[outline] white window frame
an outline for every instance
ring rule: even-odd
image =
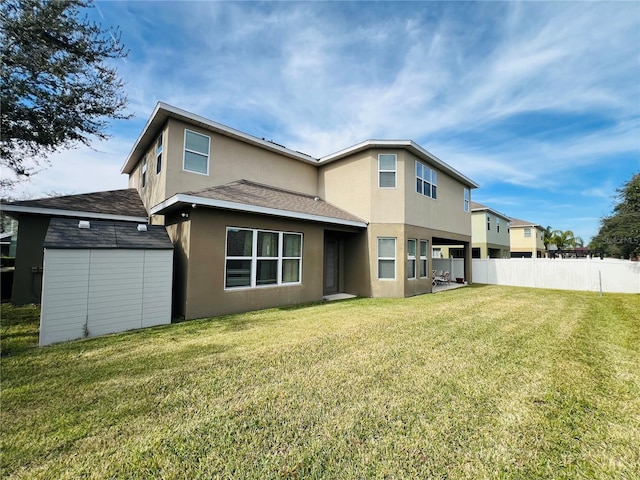
[[[496,231],[499,235],[500,231],[500,220],[497,216],[496,218]]]
[[[491,218],[490,214],[488,214],[486,215],[487,219],[487,231],[490,231],[491,229]]]
[[[393,189],[397,188],[397,154],[390,154],[378,154],[378,188],[387,189]],[[394,170],[386,169],[382,169],[380,164],[383,156],[394,156]],[[394,186],[382,186],[380,181],[382,173],[394,173]]]
[[[160,174],[162,170],[163,143],[163,132],[162,134],[161,132],[156,141],[156,175]]]
[[[531,228],[529,227],[525,227],[524,230],[524,238],[531,238]]]
[[[208,176],[210,168],[211,139],[208,135],[202,134],[193,130],[185,129],[184,133],[183,154],[183,171],[196,174]],[[206,157],[202,152],[194,151],[196,150],[187,149],[187,145],[186,141],[188,132],[189,133],[207,138],[208,146]],[[192,154],[201,156],[206,158],[206,173],[201,172],[193,170],[186,168],[186,156],[187,152]]]
[[[224,290],[239,290],[294,286],[302,284],[303,244],[304,240],[303,234],[299,232],[279,231],[241,227],[227,226],[225,236],[224,286]],[[239,286],[227,286],[227,264],[228,260],[251,260],[250,284]],[[252,240],[251,255],[243,256],[230,256],[228,253],[228,235],[231,230],[239,230],[252,232]],[[257,285],[257,269],[259,260],[273,260],[277,261],[277,276],[276,283],[261,285]],[[273,233],[278,234],[278,251],[276,256],[258,256],[258,232],[267,233]],[[283,281],[283,268],[284,260],[299,260],[298,279],[300,280],[293,282],[287,282]],[[292,235],[300,237],[300,252],[299,256],[284,256],[284,235]]]
[[[464,190],[464,212],[467,212],[467,214],[470,210],[470,189],[465,187]]]
[[[420,251],[419,249],[420,269],[420,278],[428,278],[429,274],[428,271],[428,257],[427,257],[429,249],[427,240],[420,240],[419,245]],[[423,243],[425,245],[424,252],[424,256],[422,247]],[[423,271],[422,267],[424,263],[424,276]]]
[[[416,160],[415,172],[416,182],[415,186],[417,194],[436,200],[437,198],[437,172],[424,163]],[[425,195],[424,190],[424,183],[428,184],[428,195]],[[422,173],[422,174],[418,176],[418,165]],[[418,189],[419,181],[420,183],[420,191]]]
[[[418,278],[417,267],[418,267],[417,258],[417,253],[418,243],[417,239],[411,238],[407,240],[407,265],[406,263],[407,270],[407,279],[414,280]],[[411,255],[410,248],[410,243],[413,242],[413,255]],[[409,265],[413,265],[413,276],[409,276],[411,270]]]
[[[397,264],[396,260],[397,254],[397,237],[377,237],[377,279],[383,281],[395,281],[397,274]],[[381,257],[379,252],[380,248],[380,240],[393,240],[394,244],[394,257]],[[394,272],[393,277],[388,277],[380,278],[380,260],[385,261],[393,261],[393,267]]]
[[[147,160],[146,156],[145,156],[142,162],[141,175],[141,187],[144,189],[146,187],[147,181],[146,177],[147,171]]]

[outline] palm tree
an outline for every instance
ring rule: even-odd
[[[549,245],[552,243],[554,231],[551,226],[547,226],[545,230],[544,228],[543,235],[543,241],[545,248],[545,250],[549,250]]]
[[[553,230],[550,242],[556,244],[560,250],[561,249],[575,248],[578,246],[582,247],[585,243],[581,237],[576,237],[574,233],[570,230],[565,231],[559,230]]]

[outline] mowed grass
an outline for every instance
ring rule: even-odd
[[[2,478],[156,478],[173,479],[371,478],[524,479],[553,478],[640,479],[640,297],[489,286],[473,287],[404,299],[359,299],[206,319],[39,349],[10,339],[15,326],[8,320],[17,310],[3,307],[3,338],[1,420]]]

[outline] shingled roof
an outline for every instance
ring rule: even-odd
[[[319,197],[243,180],[239,180],[231,183],[202,190],[177,194],[151,209],[151,214],[165,214],[184,204],[244,211],[306,220],[355,226],[362,228],[366,227],[366,222],[360,218],[320,199]]]
[[[117,220],[146,221],[147,213],[136,189],[123,189],[117,190],[44,198],[11,202],[2,205],[1,208],[9,214],[14,213],[19,214],[26,213],[59,216],[64,217],[99,218]]]
[[[143,228],[138,228],[138,224],[131,222],[103,221],[99,220],[85,221],[74,219],[52,218],[44,242],[44,248],[106,249],[174,249],[164,226],[142,224]],[[79,222],[84,222],[85,228],[79,228]]]

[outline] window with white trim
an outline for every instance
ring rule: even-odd
[[[416,160],[416,192],[427,197],[435,199],[437,198],[437,172],[426,165]]]
[[[499,233],[500,233],[500,220],[497,216],[496,218],[496,232]]]
[[[163,142],[163,135],[162,133],[158,136],[156,144],[156,174],[160,173],[162,169],[162,164]]]
[[[491,229],[491,217],[488,213],[487,215],[487,230],[490,231]]]
[[[470,210],[470,191],[468,188],[464,188],[464,210],[465,212],[469,212]]]
[[[423,278],[427,277],[428,275],[427,261],[428,243],[426,240],[420,240],[420,249],[419,253],[420,257],[420,277]]]
[[[414,239],[408,239],[407,244],[407,279],[416,279],[416,255],[417,241]]]
[[[225,273],[225,289],[250,288],[263,286],[297,284],[301,283],[302,255],[302,234],[295,233],[228,227],[226,242]]]
[[[379,154],[378,156],[379,188],[396,188],[397,154]]]
[[[524,238],[531,238],[531,228],[527,227],[525,228],[524,229]]]
[[[147,161],[146,156],[143,160],[142,166],[141,177],[141,184],[142,188],[145,188],[146,186],[146,181],[147,165]]]
[[[191,172],[206,175],[208,175],[209,169],[210,137],[189,130],[185,130],[184,153],[183,170]]]
[[[384,237],[379,237],[377,241],[378,277],[378,279],[395,279],[396,244],[396,238]]]

